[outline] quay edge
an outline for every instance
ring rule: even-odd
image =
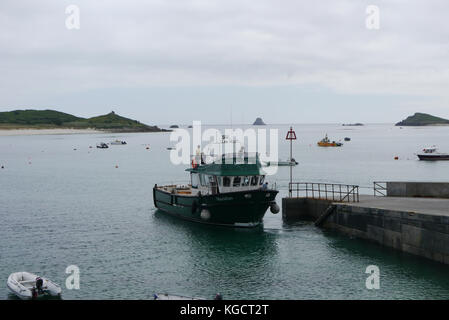
[[[297,220],[308,220],[317,221],[325,210],[331,205],[335,206],[334,212],[321,224],[325,228],[335,230],[344,234],[358,238],[368,240],[398,250],[446,264],[449,264],[449,199],[390,198],[386,197],[378,198],[370,196],[364,196],[359,203],[339,203],[326,200],[303,198],[282,198],[282,215],[285,222]],[[416,212],[407,209],[422,203],[422,207]],[[399,204],[403,205],[404,209],[400,208]]]

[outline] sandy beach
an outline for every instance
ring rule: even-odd
[[[97,130],[93,129],[0,129],[0,136],[4,136],[27,135],[52,135],[75,134],[85,134],[100,133],[104,133],[104,131]]]

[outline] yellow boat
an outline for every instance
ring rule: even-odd
[[[325,137],[326,138],[324,138],[316,144],[321,147],[339,147],[343,145],[341,142],[330,141],[328,138],[327,133]]]

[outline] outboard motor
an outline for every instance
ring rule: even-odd
[[[38,294],[43,294],[43,280],[39,277],[37,278],[36,279],[36,287]]]
[[[35,299],[38,297],[38,294],[36,289],[34,288],[31,289],[32,294],[32,298]]]
[[[214,299],[215,300],[223,300],[222,295],[219,293],[217,293]]]

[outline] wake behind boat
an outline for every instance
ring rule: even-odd
[[[447,160],[449,160],[449,153],[442,153],[438,152],[438,149],[434,146],[428,148],[424,148],[421,153],[417,154],[419,160],[428,161]]]
[[[25,300],[36,299],[45,296],[60,296],[62,290],[58,285],[47,279],[28,272],[17,272],[12,274],[8,277],[7,284],[8,288],[19,298]]]

